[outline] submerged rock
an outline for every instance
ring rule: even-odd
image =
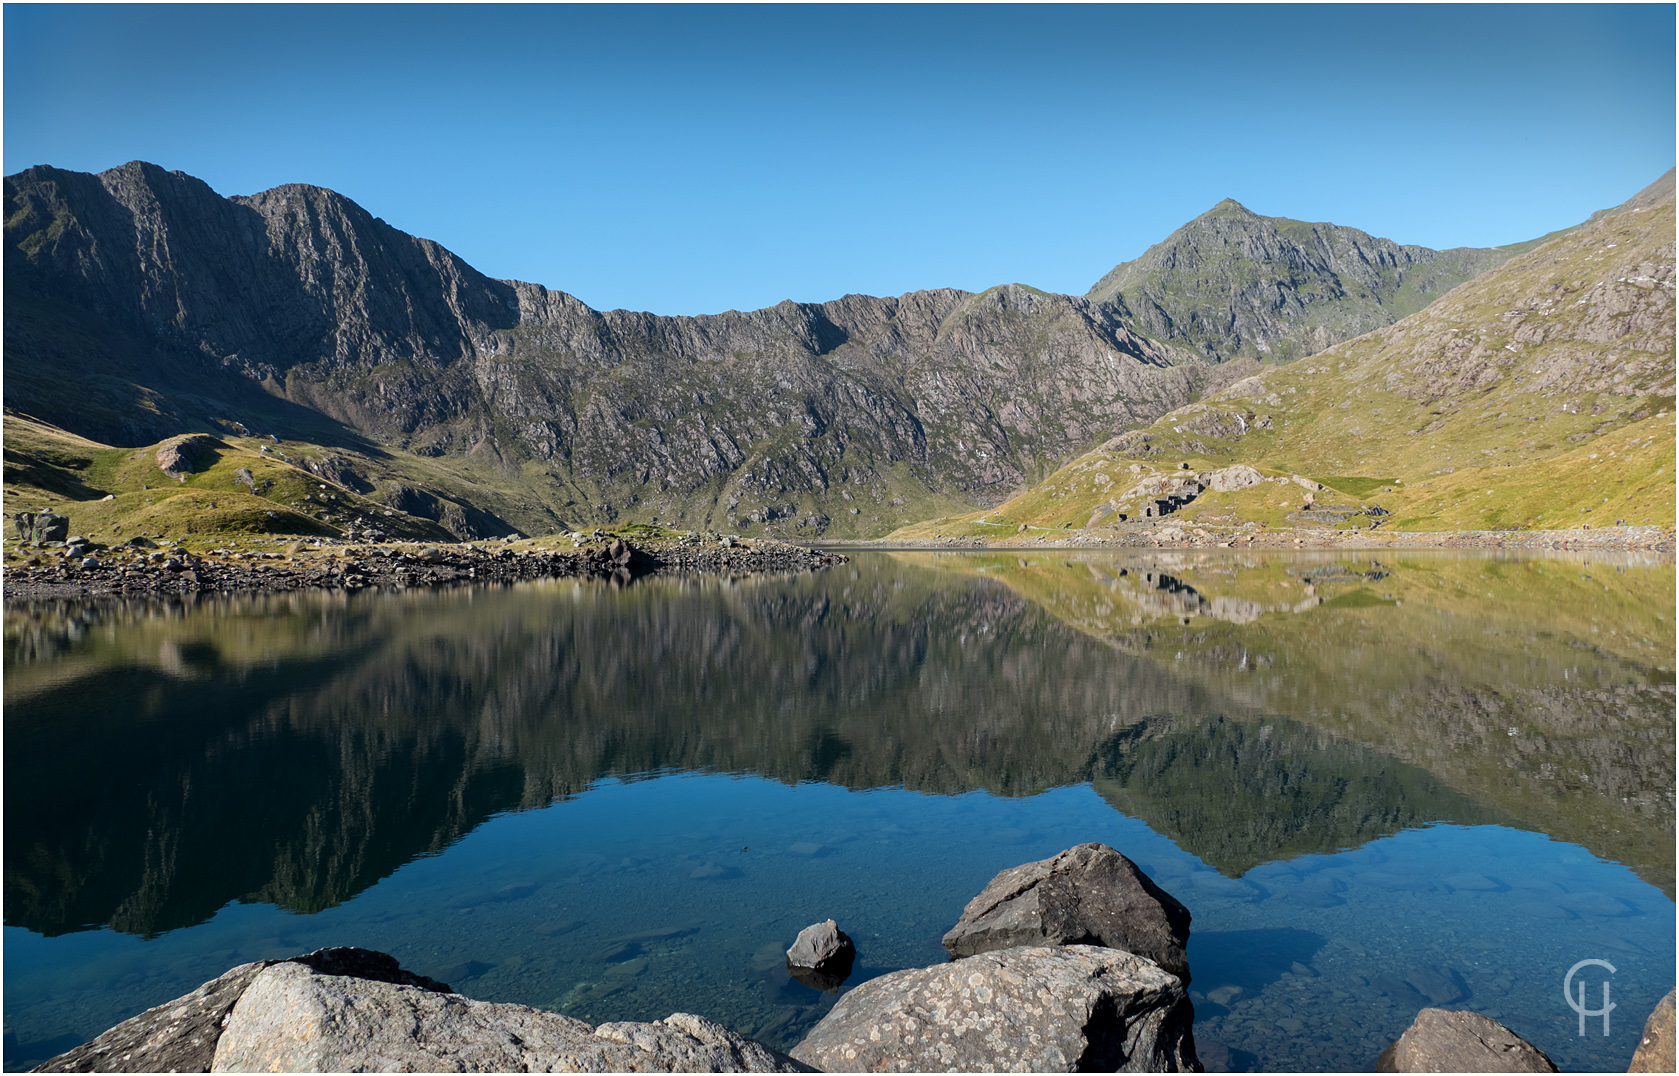
[[[1099,945],[1145,956],[1187,983],[1189,977],[1186,947],[1192,915],[1183,905],[1159,887],[1130,860],[1107,845],[1093,843],[1076,846],[1053,857],[1002,871],[967,905],[956,925],[942,939],[953,959],[1023,945]]]
[[[1657,1005],[1645,1024],[1639,1045],[1629,1065],[1628,1072],[1654,1072],[1673,1073],[1676,1068],[1675,1045],[1675,991],[1671,990]]]
[[[802,1064],[701,1017],[680,1013],[652,1023],[609,1023],[594,1027],[570,1017],[521,1005],[480,1002],[451,992],[443,983],[402,970],[393,957],[369,950],[334,948],[279,962],[261,962],[239,966],[187,995],[116,1026],[89,1043],[47,1062],[37,1071],[343,1071],[491,1071],[776,1072],[807,1071]]]
[[[1378,1057],[1375,1067],[1376,1072],[1420,1073],[1439,1072],[1558,1072],[1546,1054],[1500,1023],[1478,1013],[1423,1008],[1405,1032]]]
[[[899,971],[866,982],[847,992],[791,1055],[823,1071],[1199,1071],[1191,1030],[1193,1011],[1180,981],[1149,960],[1130,953],[1096,946],[1008,948],[928,968]]]

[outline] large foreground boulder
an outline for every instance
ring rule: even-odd
[[[1671,990],[1657,1005],[1645,1024],[1639,1045],[1629,1066],[1628,1072],[1654,1072],[1671,1073],[1676,1070],[1675,1043],[1675,991]]]
[[[444,984],[401,970],[389,955],[358,949],[331,949],[276,963],[262,962],[240,966],[183,997],[122,1023],[90,1043],[44,1064],[40,1071],[286,1071],[309,1072],[412,1071],[492,1071],[763,1072],[806,1071],[801,1064],[700,1017],[678,1013],[658,1022],[591,1025],[562,1015],[520,1005],[479,1002],[450,992]]]
[[[1186,946],[1191,922],[1190,912],[1143,873],[1131,860],[1104,844],[1092,843],[1077,846],[1050,858],[1001,871],[965,908],[958,922],[942,939],[953,959],[1020,946],[1065,945],[1099,945],[1145,956],[1185,982],[1189,980]]]
[[[1470,1012],[1424,1008],[1405,1032],[1377,1058],[1375,1071],[1390,1073],[1501,1072],[1544,1073],[1558,1071],[1547,1055],[1505,1026],[1485,1016]]]
[[[991,952],[932,967],[895,972],[863,983],[844,995],[791,1055],[823,1071],[967,1071],[972,1072],[1199,1071],[1192,1036],[1193,1011],[1181,982],[1151,961],[1127,952],[1095,946],[1077,945],[1062,947],[1030,947]]]

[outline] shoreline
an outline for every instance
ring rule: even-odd
[[[1055,550],[1199,549],[1203,548],[1359,550],[1394,549],[1487,550],[1646,552],[1674,556],[1676,530],[1657,526],[1621,526],[1587,530],[1406,532],[1246,531],[1235,528],[1182,527],[1166,524],[1093,535],[1073,532],[1064,537],[1051,537],[1059,532],[1027,533],[1000,539],[965,537],[913,539],[842,539],[813,541],[812,547],[830,549],[997,551]]]
[[[96,549],[86,558],[52,556],[59,550],[44,550],[43,563],[9,565],[0,584],[0,597],[7,603],[38,600],[163,596],[210,593],[281,593],[314,590],[353,592],[364,590],[398,591],[460,584],[507,583],[556,578],[595,579],[624,583],[648,575],[697,574],[721,576],[792,571],[812,571],[847,562],[845,555],[772,540],[671,541],[638,546],[616,539],[562,551],[535,544],[510,543],[491,550],[483,544],[359,543],[334,544],[284,552],[244,549],[216,549],[195,553],[179,548],[164,550],[124,547]]]

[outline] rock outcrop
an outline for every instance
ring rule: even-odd
[[[1379,1056],[1374,1067],[1377,1072],[1422,1073],[1457,1072],[1554,1072],[1559,1071],[1546,1054],[1500,1023],[1478,1013],[1424,1008],[1405,1032]]]
[[[1190,976],[1185,949],[1192,915],[1182,904],[1152,882],[1132,861],[1108,846],[1092,843],[1077,846],[1048,859],[1001,871],[965,908],[958,922],[942,939],[953,959],[1020,946],[1063,945],[1095,945],[1127,951],[1153,960],[1168,972],[1187,982]]]
[[[1008,948],[929,968],[899,971],[868,981],[847,992],[791,1055],[823,1071],[913,1072],[918,1071],[1198,1071],[1191,1030],[1193,1011],[1180,981],[1149,960],[1125,952],[1094,946]]]
[[[24,543],[37,545],[47,542],[65,542],[69,535],[69,518],[50,512],[25,512],[14,513],[13,520],[17,537]]]
[[[121,1023],[86,1045],[52,1059],[36,1071],[211,1072],[279,1071],[298,1072],[446,1071],[805,1072],[805,1066],[703,1018],[683,1013],[649,1023],[609,1023],[595,1027],[562,1015],[521,1005],[481,1002],[452,993],[445,984],[402,970],[388,954],[352,948],[329,948],[289,960],[241,965],[178,999]]]
[[[190,434],[169,438],[157,447],[155,457],[158,468],[170,477],[182,480],[189,474],[206,469],[215,461],[216,447],[226,447],[208,434]]]
[[[1650,1072],[1671,1073],[1676,1071],[1675,1038],[1675,991],[1671,989],[1657,1005],[1645,1024],[1639,1045],[1629,1066],[1628,1072]]]

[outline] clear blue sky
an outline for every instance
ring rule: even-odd
[[[7,6],[4,11],[4,167],[7,175],[37,163],[93,172],[139,158],[198,176],[225,195],[303,181],[336,189],[398,227],[440,241],[490,276],[526,279],[569,292],[597,307],[692,313],[940,286],[978,289],[1012,280],[1074,294],[1227,195],[1262,213],[1337,222],[1424,246],[1495,245],[1530,238],[1622,201],[1675,163],[1675,10],[1672,5],[1431,7],[875,7]]]

